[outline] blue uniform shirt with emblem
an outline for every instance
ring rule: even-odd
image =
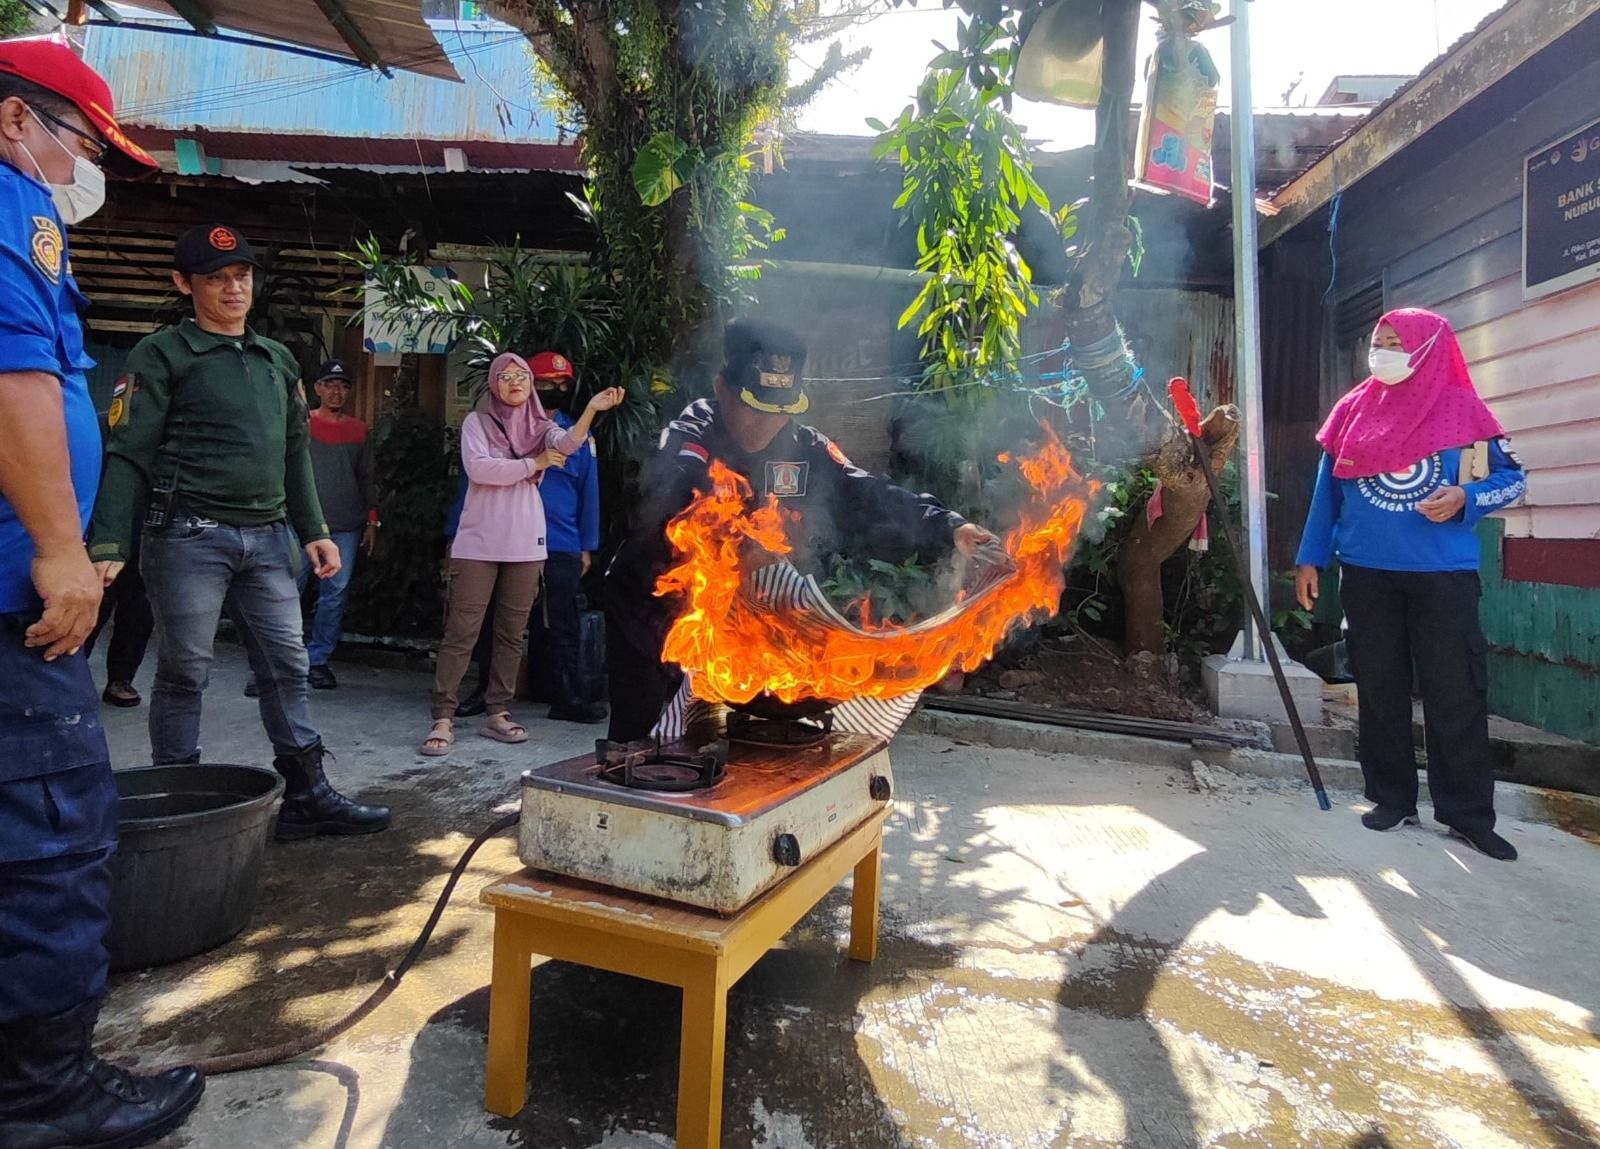
[[[1348,479],[1334,477],[1332,458],[1324,452],[1296,563],[1325,568],[1335,553],[1344,564],[1370,569],[1407,572],[1476,571],[1479,567],[1480,549],[1475,527],[1482,518],[1515,502],[1525,491],[1522,467],[1503,439],[1489,443],[1489,473],[1483,479],[1465,484],[1466,503],[1454,519],[1441,523],[1430,521],[1416,506],[1442,486],[1455,485],[1460,472],[1462,450],[1454,447],[1431,455],[1402,472]]]
[[[101,463],[101,444],[97,418],[84,373],[95,363],[85,352],[79,310],[85,301],[70,274],[64,231],[47,187],[8,164],[0,163],[0,375],[31,372],[52,374],[60,380],[73,481],[81,520],[85,528],[98,486]],[[0,614],[36,611],[41,605],[30,579],[34,545],[8,500],[0,495]]]

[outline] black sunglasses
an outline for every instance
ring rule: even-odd
[[[108,150],[108,145],[97,136],[81,129],[61,118],[45,110],[34,108],[35,114],[54,125],[67,131],[88,143],[93,149],[93,153],[85,158],[91,163],[98,167],[102,165]]]

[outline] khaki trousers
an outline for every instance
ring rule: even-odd
[[[470,663],[491,595],[497,595],[490,673],[485,695],[486,713],[492,715],[505,711],[513,698],[517,676],[526,643],[528,617],[539,592],[544,561],[508,563],[465,559],[450,559],[448,608],[443,637],[438,652],[432,706],[432,719],[454,718],[461,681]]]

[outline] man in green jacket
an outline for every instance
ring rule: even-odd
[[[309,715],[306,655],[295,578],[300,543],[315,575],[327,579],[338,572],[341,558],[324,522],[312,477],[307,419],[297,362],[285,346],[257,335],[246,326],[257,259],[249,243],[230,226],[205,226],[188,231],[176,244],[174,283],[193,303],[195,316],[145,338],[131,352],[113,392],[106,466],[90,530],[90,553],[108,586],[133,551],[132,525],[143,520],[140,563],[156,622],[159,653],[149,723],[154,763],[198,763],[202,696],[209,677],[216,627],[224,608],[238,625],[259,687],[259,711],[287,787],[276,830],[280,839],[377,832],[390,822],[387,808],[357,805],[333,789],[323,770],[324,747]]]

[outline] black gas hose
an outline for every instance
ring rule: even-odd
[[[330,1043],[366,1018],[390,997],[427,946],[458,883],[478,850],[491,838],[517,825],[520,815],[511,813],[496,820],[479,833],[457,861],[424,926],[402,959],[359,1005],[326,1027],[297,1039],[272,1046],[204,1059],[193,1064],[206,1076],[217,1076],[273,1065],[308,1053]]]

